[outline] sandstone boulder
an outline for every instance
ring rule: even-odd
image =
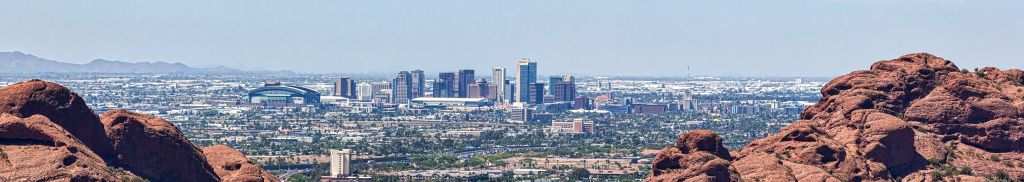
[[[240,152],[227,146],[221,145],[215,145],[213,146],[202,148],[203,153],[207,156],[216,173],[223,181],[230,182],[275,182],[279,180],[276,177],[269,173],[264,171],[260,168],[252,163]]]
[[[130,171],[151,181],[219,181],[218,177],[199,148],[193,146],[174,125],[164,120],[150,116],[121,110],[112,110],[104,113],[101,120],[107,131],[107,137],[111,139],[116,156],[116,165],[121,166]]]
[[[26,118],[21,118],[3,113],[0,117],[0,181],[113,181],[117,179],[101,158],[78,140],[69,132],[61,128],[45,117],[37,115]]]
[[[955,181],[1024,180],[1024,121],[1021,117],[1024,112],[1024,71],[1013,69],[1005,71],[995,68],[984,68],[973,72],[960,69],[950,61],[927,53],[916,53],[874,63],[869,70],[856,71],[836,78],[824,86],[821,91],[822,97],[816,104],[805,109],[800,115],[800,120],[767,137],[754,140],[731,156],[732,162],[711,152],[687,153],[688,148],[702,148],[696,151],[712,151],[691,136],[682,135],[675,146],[667,148],[655,158],[654,169],[678,169],[676,173],[653,171],[650,179],[678,179],[664,174],[682,174],[683,178],[694,179],[698,171],[713,169],[698,164],[719,164],[714,169],[735,168],[741,179],[749,181],[891,181],[899,178],[905,181]],[[717,157],[695,158],[704,153]],[[711,163],[712,159],[720,159],[724,161]]]
[[[33,115],[40,115],[44,116],[54,123],[68,131],[97,154],[105,158],[111,157],[113,147],[105,137],[105,133],[97,115],[88,107],[83,99],[65,87],[54,83],[37,80],[31,80],[0,88],[0,113],[7,113],[19,117],[29,117]]]

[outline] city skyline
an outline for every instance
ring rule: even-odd
[[[220,181],[285,182],[416,181],[886,181],[1024,181],[1024,56],[1024,1],[888,0],[703,1],[685,0],[624,1],[620,0],[412,1],[269,1],[265,0],[171,1],[0,1],[0,103],[0,181]]]
[[[434,2],[429,3],[333,2],[302,4],[261,2],[245,3],[223,1],[210,3],[180,2],[169,3],[159,2],[8,2],[0,6],[0,23],[17,27],[0,30],[5,42],[0,43],[0,51],[20,51],[80,64],[96,58],[134,62],[143,61],[177,62],[202,67],[221,65],[243,69],[291,70],[302,73],[391,73],[415,68],[434,71],[456,69],[486,70],[495,66],[511,67],[515,59],[525,57],[548,65],[537,74],[664,76],[704,75],[709,76],[793,76],[832,77],[893,55],[914,52],[927,52],[958,61],[964,69],[986,66],[1022,67],[1015,54],[1024,50],[1022,1],[1005,1],[920,3],[916,1],[891,2],[885,1],[847,2],[841,1],[787,2],[666,2],[632,3],[575,1],[557,2],[480,2],[470,3]],[[292,14],[288,16],[263,16],[269,14]],[[927,13],[905,9],[927,9]]]

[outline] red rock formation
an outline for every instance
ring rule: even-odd
[[[173,124],[155,117],[118,110],[106,112],[102,120],[89,109],[78,95],[59,85],[38,80],[32,80],[0,88],[0,181],[116,181],[142,178],[151,181],[246,181],[278,181],[275,177],[251,164],[237,161],[245,161],[245,156],[230,148],[214,150],[227,152],[214,152],[216,168],[209,164],[203,151],[191,144]],[[240,167],[222,174],[223,167],[236,164]],[[256,174],[256,178],[247,175]]]
[[[107,131],[107,137],[111,140],[116,156],[115,164],[151,181],[219,181],[218,177],[199,148],[193,146],[174,125],[164,120],[152,116],[134,113],[122,110],[112,110],[104,113],[101,120]]]
[[[1024,179],[1024,126],[1021,117],[1024,112],[1024,71],[1014,69],[1005,71],[994,68],[984,68],[974,72],[959,69],[950,61],[925,53],[917,53],[873,64],[870,70],[856,71],[833,80],[822,88],[822,99],[801,113],[801,119],[777,133],[754,141],[734,154],[731,166],[736,168],[740,177],[730,179],[781,181],[887,181],[897,179],[908,181],[945,180],[971,180],[1003,178]],[[667,147],[659,156],[674,156],[679,152]],[[654,174],[649,180],[660,180]],[[697,171],[705,169],[687,169],[684,171]],[[666,164],[676,163],[661,161],[655,161]]]
[[[232,182],[276,182],[279,180],[271,174],[264,171],[260,168],[252,163],[241,153],[236,150],[224,145],[213,145],[215,146],[205,147],[202,150],[209,160],[210,158],[210,163],[214,168],[216,174],[220,176],[223,181]]]
[[[86,181],[112,181],[116,179],[114,175],[107,167],[102,159],[68,132],[45,117],[39,115],[23,118],[3,113],[0,117],[0,158],[0,181],[54,181],[63,180]]]
[[[718,136],[710,131],[704,130],[696,130],[680,135],[675,145],[662,149],[654,159],[651,175],[647,180],[652,181],[738,181],[739,174],[733,169],[729,161],[732,159],[729,155],[728,151],[721,144],[722,139]]]
[[[34,115],[43,115],[54,123],[65,129],[102,157],[109,158],[112,153],[112,148],[109,142],[105,137],[103,126],[100,124],[98,116],[88,107],[82,98],[68,89],[57,84],[38,80],[31,80],[0,88],[0,113],[6,113],[21,117],[28,117]]]

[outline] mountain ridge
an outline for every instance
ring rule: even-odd
[[[0,73],[43,73],[47,72],[68,73],[251,73],[295,73],[287,70],[275,71],[248,71],[231,68],[223,66],[218,66],[207,68],[192,67],[182,63],[175,63],[160,61],[129,62],[103,59],[94,59],[86,63],[81,64],[71,63],[42,58],[32,54],[28,54],[18,51],[0,52]]]

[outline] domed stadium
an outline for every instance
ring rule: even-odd
[[[278,82],[268,82],[263,87],[252,90],[247,95],[247,99],[249,103],[272,104],[320,104],[320,93],[310,89],[296,86],[283,85]]]

